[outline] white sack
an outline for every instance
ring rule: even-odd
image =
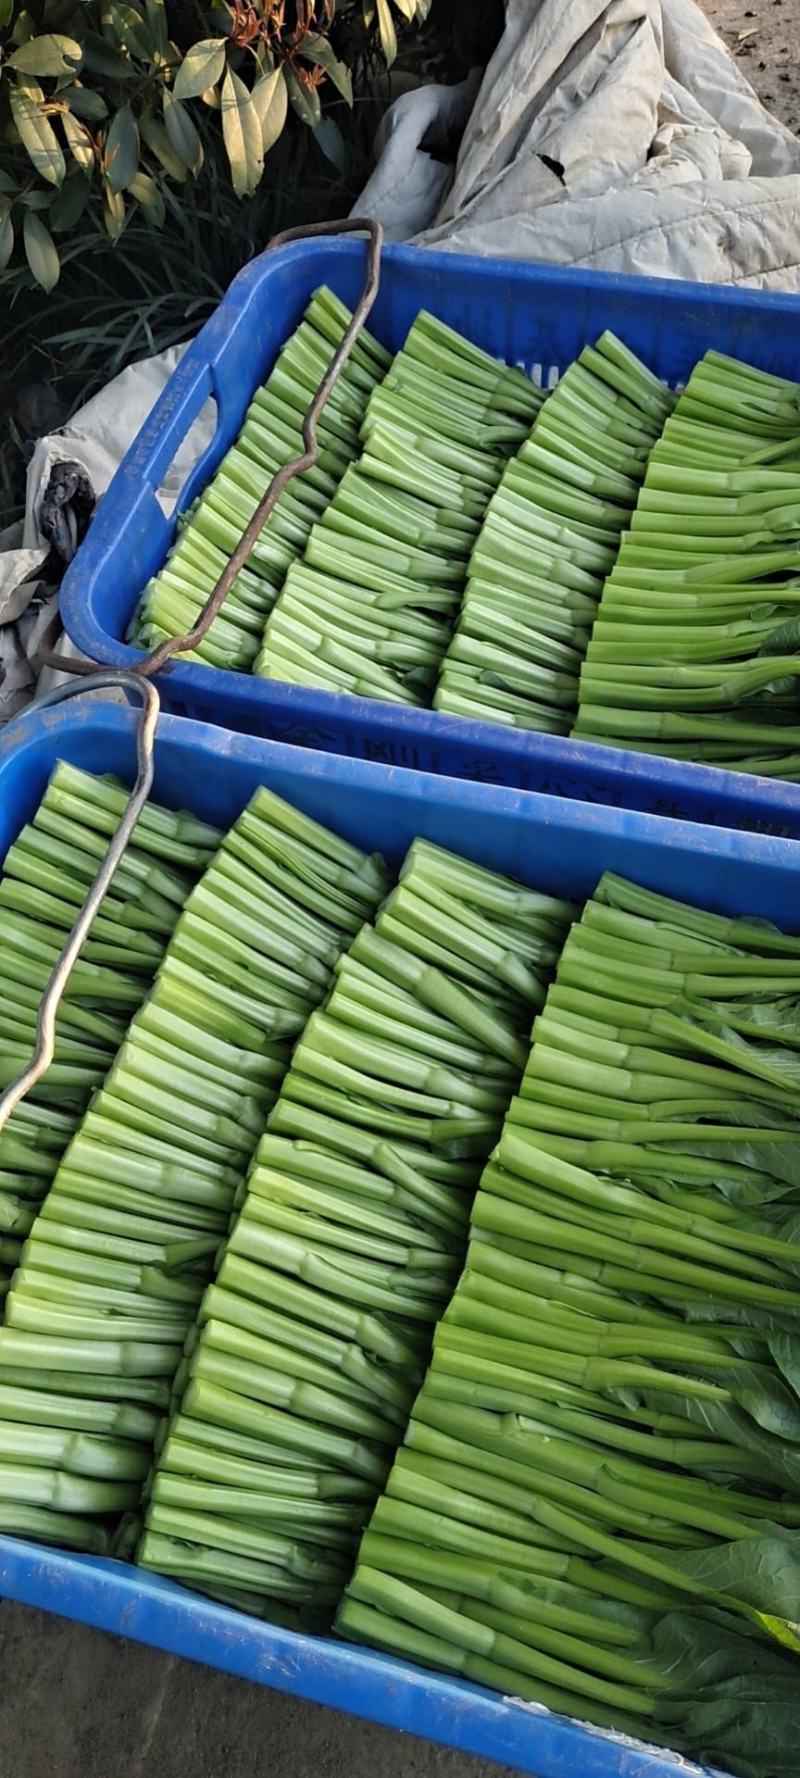
[[[506,29],[481,83],[446,196],[441,196],[442,170],[418,146],[430,124],[431,89],[405,96],[401,130],[388,129],[378,166],[356,209],[390,221],[393,236],[446,250],[766,288],[800,289],[800,141],[767,112],[693,0],[508,0]],[[401,216],[390,194],[407,193]]]
[[[98,501],[187,347],[182,344],[127,368],[80,409],[64,428],[37,441],[28,469],[25,516],[22,526],[0,536],[0,724],[9,719],[38,691],[48,690],[64,678],[47,669],[36,679],[36,657],[57,610],[57,594],[35,576],[49,555],[49,545],[39,526],[40,505],[54,467],[62,461],[76,462],[85,470]],[[189,471],[214,434],[215,408],[210,401],[188,432],[158,494],[165,511],[170,513]],[[79,652],[62,638],[53,643],[60,652],[79,658]]]

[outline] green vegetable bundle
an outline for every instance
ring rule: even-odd
[[[282,349],[264,387],[256,392],[235,445],[228,451],[214,477],[189,514],[163,569],[147,584],[133,621],[130,639],[146,650],[192,627],[277,469],[304,450],[301,428],[304,416],[351,317],[349,311],[326,286],[314,294],[301,324]],[[359,431],[369,397],[391,361],[390,354],[364,330],[341,372],[318,422],[319,456],[315,466],[291,482],[280,497],[216,619],[198,648],[182,656],[236,671],[251,671],[259,649],[266,615],[272,607],[290,564],[302,555],[310,533],[359,449]]]
[[[364,448],[310,533],[304,559],[290,567],[284,588],[268,619],[255,671],[263,676],[405,704],[428,705],[461,595],[469,552],[508,455],[524,437],[543,397],[523,372],[501,364],[424,311],[416,317],[403,348],[371,395],[362,430]]]
[[[569,733],[578,699],[578,676],[604,578],[613,566],[621,533],[630,520],[651,448],[671,410],[674,397],[613,334],[607,332],[569,367],[536,419],[531,434],[505,470],[470,556],[467,587],[456,630],[443,663],[433,703],[436,710],[558,734]]]
[[[576,736],[793,780],[800,777],[800,726],[797,691],[800,590],[800,386],[710,351],[695,369],[652,455],[630,528],[604,590],[581,678]]]
[[[123,1038],[129,1018],[143,1000],[190,889],[219,839],[217,831],[187,815],[148,804],[74,971],[58,1017],[55,1059],[42,1082],[14,1114],[0,1137],[0,1301],[4,1298],[23,1240],[90,1097],[103,1078]],[[18,1076],[34,1052],[39,1001],[53,967],[99,867],[124,806],[125,794],[120,785],[61,762],[55,769],[36,814],[7,851],[0,883],[0,1092]]]
[[[261,788],[223,840],[181,912],[151,993],[137,1014],[61,1161],[20,1253],[0,1332],[0,1528],[82,1548],[104,1549],[118,1515],[136,1507],[150,1462],[156,1427],[235,1198],[288,1062],[293,1042],[326,992],[337,957],[384,894],[388,882],[383,866]],[[137,831],[140,841],[153,830],[172,857],[181,854],[180,840],[165,833],[169,822],[179,834],[181,818],[148,808]],[[218,837],[199,823],[186,852]],[[73,978],[75,992],[95,965],[81,960]]]
[[[797,1604],[800,1589],[800,942],[763,922],[707,914],[608,876],[570,934],[534,1038],[526,1073],[474,1202],[466,1267],[436,1334],[433,1359],[385,1490],[373,1514],[337,1624],[342,1633],[599,1724],[667,1743],[752,1778],[793,1778],[800,1730]]]
[[[409,851],[398,886],[339,963],[324,1011],[313,1014],[301,1038],[257,1153],[217,1277],[202,1301],[199,1330],[176,1382],[174,1409],[151,1484],[139,1562],[249,1610],[298,1622],[329,1620],[349,1574],[357,1540],[402,1435],[427,1356],[431,1327],[447,1301],[460,1265],[476,1172],[496,1137],[527,1051],[523,1040],[557,956],[570,908],[418,840]]]

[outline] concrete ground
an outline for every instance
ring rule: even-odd
[[[290,1697],[0,1600],[0,1778],[504,1778],[506,1770]]]

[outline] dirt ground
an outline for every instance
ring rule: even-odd
[[[703,10],[738,61],[743,72],[767,107],[795,132],[800,134],[800,0],[701,0]]]

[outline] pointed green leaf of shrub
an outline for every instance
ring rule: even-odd
[[[149,25],[137,7],[123,3],[123,0],[105,0],[102,17],[105,37],[111,44],[115,38],[121,48],[129,51],[141,61],[150,61],[157,47]]]
[[[395,28],[388,0],[376,0],[379,35],[387,66],[391,66],[397,56],[397,42]]]
[[[325,116],[315,132],[316,140],[326,157],[343,178],[347,175],[350,159],[344,136],[333,118]]]
[[[77,82],[61,89],[59,98],[68,103],[71,111],[76,116],[87,122],[99,122],[105,119],[108,114],[108,108],[101,94]]]
[[[84,69],[105,78],[113,80],[129,80],[135,78],[136,70],[132,67],[129,57],[97,33],[87,32],[84,42]]]
[[[135,175],[129,186],[129,195],[135,199],[143,209],[146,220],[156,227],[160,227],[165,220],[166,208],[163,195],[156,181],[140,169]]]
[[[76,170],[67,179],[61,189],[56,195],[49,209],[48,224],[53,233],[67,233],[73,228],[85,209],[91,192],[90,180],[82,173]]]
[[[165,4],[163,0],[145,0],[145,11],[154,45],[162,54],[166,55],[169,48],[169,37]]]
[[[114,190],[106,180],[104,191],[104,223],[110,239],[114,242],[118,239],[123,227],[125,218],[125,204],[122,194]]]
[[[263,169],[263,149],[261,123],[249,91],[242,80],[228,67],[222,87],[221,108],[223,136],[230,165],[234,192],[240,198],[255,190],[260,180]]]
[[[251,98],[261,126],[263,155],[267,153],[280,137],[285,125],[288,108],[288,94],[282,68],[278,68],[260,75],[251,93]]]
[[[33,37],[13,52],[8,61],[9,66],[21,72],[40,77],[55,77],[65,74],[73,74],[80,67],[83,52],[80,44],[74,39],[64,35],[45,33]]]
[[[139,133],[130,106],[126,105],[117,112],[112,120],[106,142],[106,174],[112,190],[119,192],[126,190],[136,173],[139,162]]]
[[[353,99],[352,76],[346,64],[336,58],[329,40],[319,34],[312,34],[303,40],[300,52],[304,58],[321,67],[351,108]]]
[[[310,128],[316,129],[321,121],[321,103],[318,90],[302,83],[288,62],[283,69],[290,103],[298,117]]]
[[[196,128],[186,108],[165,87],[163,95],[164,120],[169,141],[180,162],[193,174],[198,174],[203,162],[203,153],[202,144]]]
[[[140,120],[140,132],[147,146],[163,168],[176,182],[184,183],[188,176],[187,167],[174,150],[163,122],[151,113],[147,113]]]
[[[23,87],[17,83],[11,85],[10,101],[13,120],[22,143],[37,173],[50,184],[60,185],[66,173],[66,162],[54,131],[47,117],[43,113],[37,94],[41,97],[41,90],[33,86]]]
[[[7,267],[13,251],[15,237],[13,224],[10,213],[10,205],[7,199],[1,199],[0,204],[0,272]]]
[[[94,163],[94,150],[91,135],[82,123],[68,111],[62,114],[61,123],[68,146],[79,167],[86,173],[91,173]]]
[[[187,52],[176,75],[173,89],[175,98],[181,100],[200,96],[217,84],[225,69],[225,38],[208,38],[195,43]]]
[[[25,215],[23,227],[23,243],[28,264],[35,281],[48,293],[53,289],[60,275],[60,261],[58,252],[49,230],[38,215],[28,209]]]

